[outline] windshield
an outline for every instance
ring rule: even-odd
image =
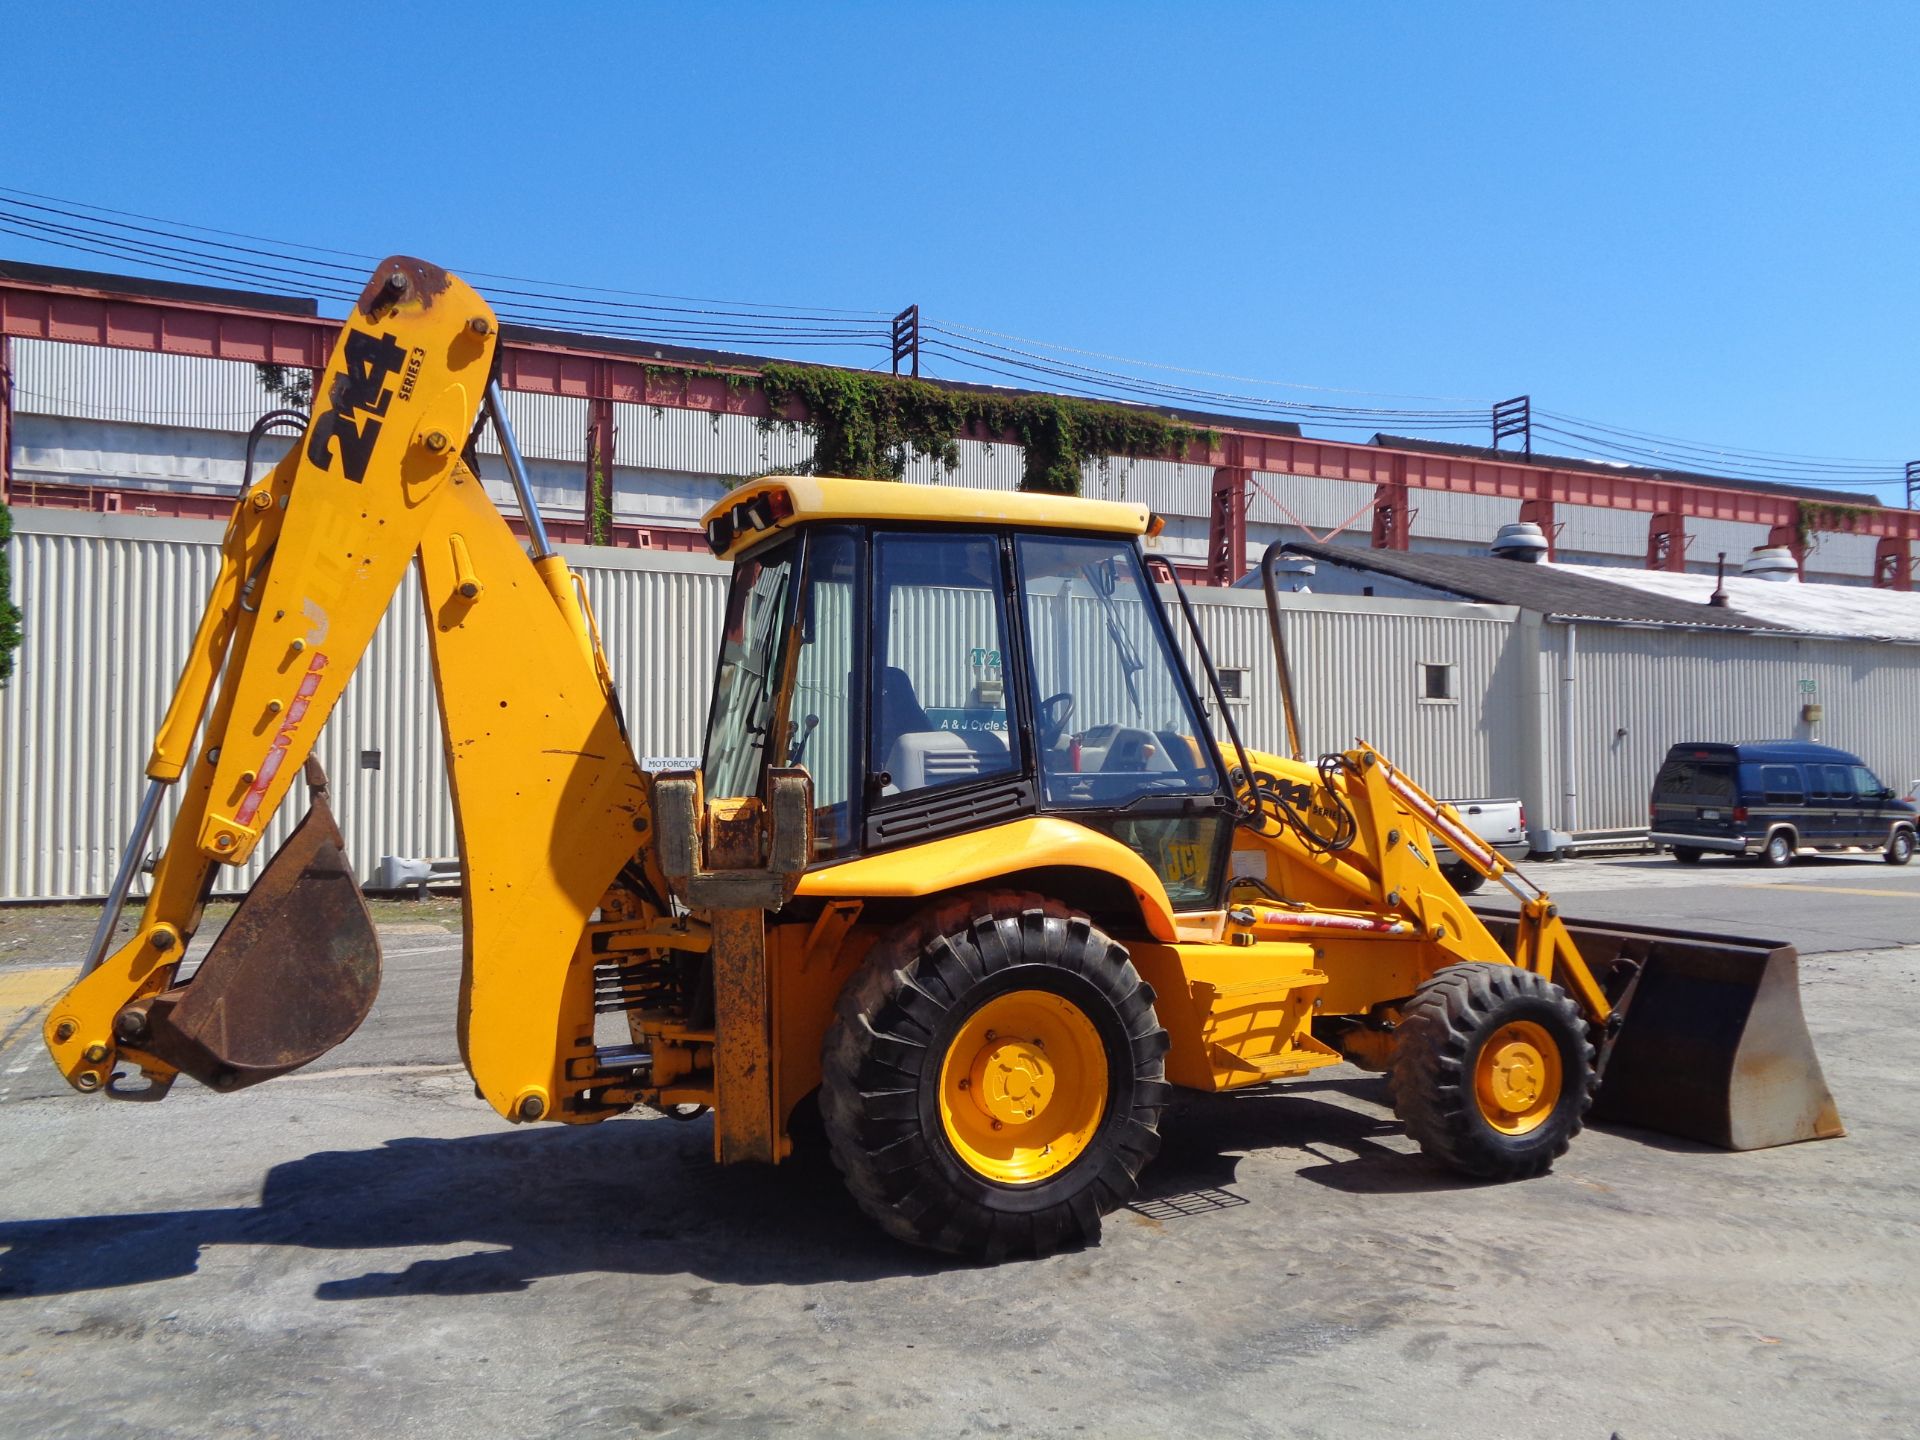
[[[724,632],[709,721],[703,770],[707,796],[739,798],[756,793],[779,680],[778,667],[785,640],[787,601],[797,542],[790,542],[764,556],[744,560],[736,566],[727,604]]]
[[[1148,795],[1193,795],[1217,788],[1211,740],[1197,716],[1133,546],[1122,541],[1021,536],[1018,549],[1032,663],[1038,748],[1047,802],[1056,805],[1122,807]]]

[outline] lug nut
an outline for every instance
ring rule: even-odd
[[[997,1119],[992,1119],[991,1124],[992,1131],[1000,1131],[1003,1127],[1002,1122]]]
[[[958,1082],[957,1088],[963,1092],[970,1090],[970,1079],[966,1077],[962,1077]]]

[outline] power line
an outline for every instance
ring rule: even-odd
[[[953,322],[949,328],[967,335],[1008,341],[1065,354],[1079,355],[1149,369],[1273,388],[1294,389],[1318,393],[1349,394],[1377,398],[1408,399],[1469,406],[1484,410],[1490,402],[1467,397],[1417,395],[1323,386],[1242,376],[1231,373],[1177,366],[1126,357],[1106,352],[1083,349]]]
[[[1456,397],[1407,396],[1305,385],[1156,362],[1028,338],[962,323],[924,324],[924,350],[960,368],[961,376],[989,376],[1092,399],[1278,418],[1331,430],[1443,434],[1484,430],[1489,408],[1415,408],[1290,399],[1159,377],[1169,376],[1275,390],[1447,403]],[[0,233],[145,268],[249,287],[270,294],[351,303],[374,256],[181,222],[0,185]],[[719,300],[573,284],[461,268],[504,320],[654,342],[709,347],[752,345],[847,354],[891,351],[890,319],[886,311]],[[1764,478],[1810,486],[1896,484],[1904,476],[1900,462],[1719,447],[1535,409],[1538,431],[1638,468],[1667,467],[1723,478]]]

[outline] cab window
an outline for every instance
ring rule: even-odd
[[[1046,803],[1052,806],[1121,808],[1145,797],[1203,794],[1218,789],[1211,739],[1195,712],[1133,547],[1118,541],[1021,536],[1017,544],[1030,655],[1036,743]]]
[[[1010,723],[1005,668],[1007,649],[1007,592],[998,541],[991,535],[881,533],[873,541],[874,619],[870,762],[876,799],[1013,774],[1020,768],[1018,735]]]
[[[713,797],[747,797],[758,792],[778,687],[780,656],[784,648],[787,604],[798,544],[792,540],[764,556],[745,560],[737,564],[729,593],[707,734],[703,769],[706,794]]]
[[[815,531],[807,541],[804,575],[797,601],[795,628],[797,640],[787,721],[781,741],[785,751],[783,764],[804,766],[812,778],[815,805],[814,852],[816,860],[846,854],[852,846],[853,776],[859,773],[858,729],[851,697],[854,668],[857,544],[848,531]]]

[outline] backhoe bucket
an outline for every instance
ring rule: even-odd
[[[1845,1134],[1808,1033],[1800,999],[1797,951],[1786,943],[1621,924],[1566,921],[1567,928],[1582,957],[1625,1017],[1607,1056],[1591,1117],[1649,1129],[1732,1150],[1749,1150]],[[1482,916],[1502,942],[1510,945],[1514,926],[1510,917]]]
[[[273,857],[190,980],[130,1009],[145,1012],[143,1021],[120,1015],[121,1032],[146,1033],[140,1046],[206,1085],[223,1091],[242,1088],[298,1069],[348,1038],[369,1013],[379,988],[380,954],[376,932],[327,801],[327,785],[316,761],[307,762],[312,808]]]

